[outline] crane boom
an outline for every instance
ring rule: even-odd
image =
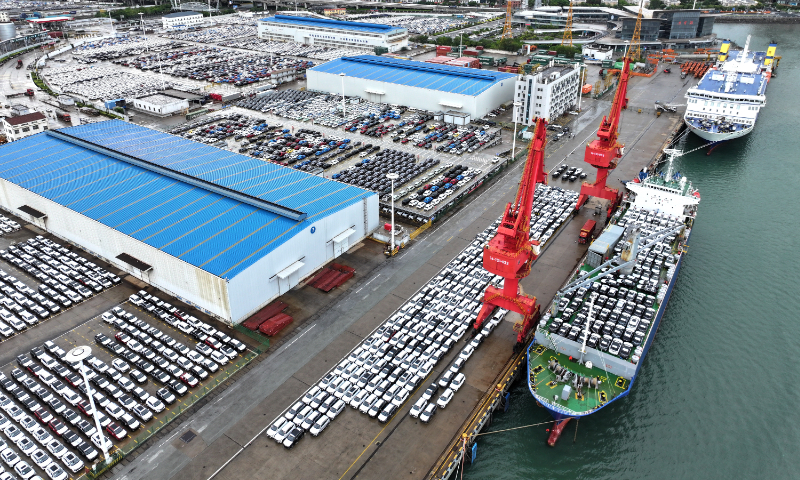
[[[515,200],[507,205],[496,234],[484,247],[483,258],[483,266],[488,272],[504,277],[503,288],[489,284],[484,295],[484,303],[473,326],[473,334],[477,333],[486,319],[497,306],[523,315],[523,321],[518,329],[517,348],[523,343],[531,327],[533,318],[538,311],[535,297],[528,296],[520,291],[519,280],[528,276],[533,261],[539,256],[539,241],[529,239],[531,212],[537,184],[545,182],[546,178],[544,171],[544,150],[546,142],[546,121],[540,118],[535,121],[535,131],[530,145],[527,159]]]
[[[583,182],[576,209],[580,209],[591,196],[607,199],[611,202],[608,210],[609,214],[619,202],[620,198],[618,190],[607,187],[606,182],[609,174],[617,165],[618,159],[622,157],[625,146],[619,143],[619,124],[622,112],[627,106],[627,88],[630,75],[630,58],[625,57],[619,83],[617,88],[609,115],[603,117],[597,133],[597,138],[587,145],[584,160],[597,169],[596,183]]]

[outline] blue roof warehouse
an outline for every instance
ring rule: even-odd
[[[386,48],[390,52],[396,52],[407,46],[409,37],[407,29],[395,26],[367,23],[282,15],[265,18],[258,22],[258,36],[262,39],[281,42],[295,42],[307,45],[313,45],[336,48],[345,48],[372,53],[376,47]]]
[[[474,118],[482,117],[501,104],[513,100],[515,74],[493,71],[405,60],[376,56],[363,55],[351,57],[344,57],[321,64],[307,71],[307,89],[341,94],[343,82],[345,95],[360,97],[370,101],[404,105],[414,108],[432,111],[455,111],[470,115]],[[344,83],[339,75],[344,73]]]
[[[237,324],[359,241],[378,226],[378,197],[372,192],[128,123],[109,121],[41,133],[0,147],[0,204],[7,210],[83,248],[152,285],[186,301],[223,320]],[[24,211],[33,209],[46,215],[35,218]]]

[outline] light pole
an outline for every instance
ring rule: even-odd
[[[583,86],[583,73],[585,66],[581,65],[579,69],[579,73],[578,100],[578,112],[582,111],[581,110],[581,102],[583,91],[582,92]]]
[[[108,460],[108,444],[104,441],[104,437],[100,423],[99,414],[95,406],[89,381],[86,375],[83,360],[91,355],[91,348],[87,346],[77,346],[68,352],[64,359],[68,363],[77,363],[82,377],[83,377],[87,395],[90,403],[94,418],[98,436],[98,441],[101,445],[105,460]]]
[[[394,210],[394,182],[399,178],[399,174],[392,172],[387,174],[387,178],[391,180],[391,245],[390,256],[394,256],[395,244],[395,233]]]
[[[111,16],[111,12],[109,9],[108,14],[111,25],[112,36],[115,37],[116,37],[115,29],[113,24],[113,20]]]
[[[345,73],[343,72],[338,75],[341,77],[342,91],[342,100],[343,116],[343,120],[345,119],[346,115],[345,92],[344,85],[344,83]]]
[[[142,34],[144,38],[145,44],[147,39],[146,36],[146,32],[143,21],[143,13],[140,12],[139,14],[140,18],[140,27],[142,30]]]
[[[513,162],[515,158],[515,147],[517,131],[517,115],[515,115],[514,118],[514,133],[512,141],[512,150],[511,161]],[[522,103],[516,100],[513,104],[515,108],[515,110],[519,111],[520,107],[521,107]]]

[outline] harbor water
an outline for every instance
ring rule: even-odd
[[[800,182],[800,96],[797,91],[800,68],[800,38],[794,25],[762,25],[716,24],[714,32],[743,46],[748,35],[752,35],[750,50],[765,50],[770,41],[776,41],[782,58],[777,76],[768,86],[766,107],[762,109],[753,133],[718,147],[709,157],[703,149],[680,158],[675,168],[692,180],[702,197],[687,257],[656,338],[630,395],[582,421],[569,423],[555,448],[545,446],[551,419],[544,408],[538,407],[521,380],[513,390],[508,413],[497,413],[488,432],[544,422],[548,424],[480,436],[475,464],[466,466],[462,476],[469,479],[774,479],[799,478],[800,458],[795,452],[800,444],[800,409],[796,408],[800,384],[800,322],[796,313],[800,308],[800,284],[798,186]],[[681,147],[687,151],[705,144],[699,137],[688,135]]]

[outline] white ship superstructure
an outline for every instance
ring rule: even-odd
[[[776,45],[771,43],[766,52],[749,51],[749,35],[744,50],[727,52],[731,42],[722,43],[718,65],[709,69],[697,85],[686,92],[687,106],[684,120],[690,130],[702,138],[711,142],[718,142],[744,136],[752,130],[757,120],[760,109],[767,104],[765,93],[774,66]]]

